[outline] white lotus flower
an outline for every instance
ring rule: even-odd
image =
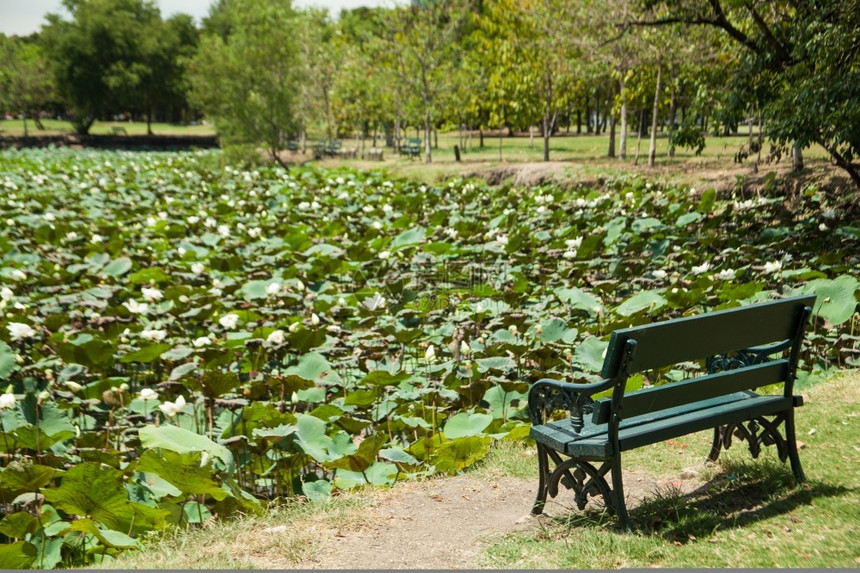
[[[225,237],[229,236],[231,232],[230,228],[227,224],[222,224],[217,227],[217,232],[221,235]]]
[[[702,274],[706,272],[710,269],[710,263],[706,261],[701,265],[692,267],[691,270],[694,274]]]
[[[166,402],[159,405],[159,409],[166,415],[170,417],[174,417],[177,414],[184,412],[186,404],[184,397],[180,395],[175,402]]]
[[[371,225],[374,229],[378,230],[382,228],[382,223],[378,221],[374,221]]]
[[[665,279],[668,273],[664,270],[659,269],[651,272],[654,278],[660,280]]]
[[[79,392],[82,388],[82,386],[78,383],[71,380],[68,380],[64,382],[64,384],[71,392],[75,393]]]
[[[296,332],[300,329],[301,325],[301,321],[297,321],[292,323],[291,323],[288,329],[291,333],[295,333]]]
[[[14,269],[11,273],[11,278],[15,279],[16,280],[26,280],[27,276],[24,272],[19,269]]]
[[[8,287],[3,287],[0,291],[0,298],[2,298],[2,300],[7,301],[11,300],[14,296],[14,292]]]
[[[100,243],[103,241],[103,237],[101,235],[97,234],[93,234],[91,237],[91,243]]]
[[[266,339],[265,344],[269,346],[279,346],[285,343],[285,333],[281,330],[274,330],[268,335]]]
[[[390,258],[390,252],[386,250],[382,250],[378,255],[378,259],[385,260]]]
[[[565,258],[575,258],[577,255],[577,250],[573,249],[574,250],[568,250],[564,252],[562,256]]]
[[[379,308],[383,308],[386,304],[386,299],[376,292],[373,297],[369,297],[363,300],[362,303],[365,307],[372,311]]]
[[[78,234],[74,231],[70,231],[65,234],[66,239],[72,241],[78,238]]]
[[[149,301],[161,300],[163,297],[163,293],[157,288],[151,288],[143,287],[141,290],[142,295]]]
[[[506,235],[499,235],[496,239],[496,240],[500,245],[504,246],[508,244],[508,236]]]
[[[191,271],[196,274],[202,274],[205,270],[205,266],[198,262],[196,262],[191,265]]]
[[[200,218],[197,216],[192,215],[192,216],[187,217],[186,221],[189,226],[193,225],[199,222]]]
[[[565,240],[565,245],[570,248],[575,249],[580,248],[583,241],[583,236],[580,236],[574,239],[569,239]]]
[[[194,346],[198,348],[205,346],[211,343],[211,339],[210,338],[206,336],[196,338],[192,343],[193,345]]]
[[[782,268],[782,261],[777,261],[771,262],[769,261],[764,264],[764,272],[768,273],[772,273],[779,272]]]
[[[228,329],[232,329],[237,326],[239,317],[236,314],[230,313],[219,318],[219,322],[224,328]]]
[[[281,285],[280,284],[276,282],[271,282],[273,283],[268,284],[266,288],[266,291],[268,295],[275,295],[279,293],[281,289]]]
[[[0,410],[10,408],[14,406],[16,402],[16,398],[14,394],[10,393],[5,393],[0,396]]]
[[[320,321],[319,317],[316,313],[312,313],[311,316],[311,323],[314,327],[315,326],[319,325]]]
[[[139,303],[131,298],[130,300],[123,303],[123,304],[131,313],[136,314],[146,314],[148,311],[148,303]]]
[[[33,338],[36,334],[35,330],[27,324],[15,322],[10,322],[7,326],[10,336],[13,341],[17,341],[29,338]]]
[[[141,331],[141,337],[148,341],[157,342],[164,340],[166,338],[167,334],[166,330],[156,329],[149,329]]]
[[[736,271],[732,269],[725,269],[713,276],[719,280],[733,280],[736,275]]]
[[[467,344],[464,340],[460,342],[459,350],[461,354],[468,354],[471,350],[468,344]]]
[[[149,388],[145,388],[140,391],[140,399],[146,401],[158,400],[158,392],[153,389]]]

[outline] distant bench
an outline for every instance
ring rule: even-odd
[[[623,492],[621,454],[636,448],[711,428],[715,429],[709,460],[716,461],[721,449],[730,447],[732,436],[747,441],[753,458],[757,458],[762,445],[775,445],[781,461],[789,460],[797,481],[805,481],[797,450],[793,409],[802,405],[802,397],[792,393],[804,331],[816,296],[803,296],[644,325],[615,331],[611,336],[602,369],[603,382],[576,384],[547,379],[536,381],[529,390],[528,407],[532,425],[530,436],[537,442],[539,473],[538,492],[532,513],[541,514],[548,496],[556,497],[560,483],[574,491],[574,499],[580,511],[585,508],[588,496],[602,496],[605,506],[616,512],[623,529],[631,530]],[[630,375],[696,360],[704,360],[707,371],[685,380],[627,392],[626,385]],[[780,394],[758,394],[756,388],[779,384]],[[558,410],[566,410],[570,417],[559,420],[551,416]],[[594,399],[596,394],[611,392],[611,396]],[[780,435],[779,426],[784,426],[785,439]],[[610,471],[612,486],[604,478]]]
[[[126,130],[124,127],[118,126],[112,126],[111,129],[113,135],[128,135]]]

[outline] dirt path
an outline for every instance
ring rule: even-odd
[[[253,566],[258,568],[295,569],[455,569],[480,567],[481,550],[489,543],[511,533],[535,528],[553,517],[574,511],[571,492],[564,491],[548,503],[543,516],[530,516],[537,480],[511,478],[489,479],[470,476],[458,476],[427,481],[402,483],[389,490],[375,493],[373,503],[361,510],[358,518],[349,519],[338,525],[317,525],[311,543],[313,547],[299,560],[285,555],[277,537],[292,535],[290,526],[275,526],[254,532]],[[636,506],[643,497],[668,484],[688,492],[702,484],[697,478],[666,481],[633,472],[625,472],[625,489],[629,507]]]

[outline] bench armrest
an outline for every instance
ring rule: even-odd
[[[532,425],[539,425],[545,423],[550,413],[560,410],[565,410],[569,412],[572,427],[576,433],[580,432],[584,425],[584,414],[587,406],[593,403],[591,396],[600,392],[613,388],[614,380],[609,378],[599,382],[584,384],[575,384],[552,379],[542,379],[537,381],[531,386],[528,397],[528,407]]]

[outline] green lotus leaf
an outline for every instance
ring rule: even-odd
[[[155,474],[179,490],[182,495],[197,495],[206,494],[210,495],[216,500],[222,500],[229,494],[213,478],[213,467],[204,461],[204,451],[195,451],[180,453],[162,448],[146,450],[136,464],[135,469],[141,472]]]
[[[129,530],[136,517],[135,504],[129,501],[122,472],[106,465],[88,462],[71,467],[63,477],[61,485],[55,488],[43,488],[42,493],[47,501],[51,502],[54,506],[68,514],[82,517],[87,516],[112,529]]]
[[[570,288],[558,288],[553,293],[564,303],[574,309],[583,310],[594,316],[602,307],[600,300],[593,295],[577,287]]]
[[[31,568],[37,557],[38,550],[36,546],[29,542],[23,541],[7,544],[0,544],[0,563],[2,563],[4,569],[11,570],[20,569],[22,570]]]
[[[813,294],[817,295],[813,313],[828,320],[834,327],[847,322],[854,315],[858,302],[856,294],[860,284],[856,277],[848,275],[842,275],[832,280],[828,279],[819,279],[811,281],[800,290],[805,294]]]
[[[95,535],[104,546],[121,549],[140,548],[139,542],[125,534],[117,530],[100,528],[90,518],[82,518],[76,520],[70,524],[69,529],[76,531],[80,531]]]
[[[615,309],[616,313],[622,316],[630,316],[647,310],[651,313],[661,308],[667,304],[667,299],[657,292],[648,290],[650,291],[641,291],[628,298]]]
[[[311,352],[301,356],[297,365],[289,367],[285,370],[285,374],[290,375],[294,375],[306,380],[319,384],[328,385],[337,384],[341,382],[341,378],[334,369],[325,357],[318,353]]]
[[[302,485],[302,493],[306,496],[309,501],[324,501],[330,499],[333,487],[331,482],[324,480],[315,480],[317,481],[305,482]]]
[[[475,360],[477,364],[479,372],[484,373],[490,370],[496,370],[504,372],[515,369],[517,364],[509,357],[495,356],[497,357],[483,358]]]
[[[490,387],[484,394],[481,401],[487,404],[487,408],[493,419],[507,419],[525,407],[525,399],[528,394],[512,390],[506,390],[502,384]],[[514,406],[514,402],[518,402],[518,407]]]
[[[120,357],[120,362],[125,363],[139,362],[140,363],[150,363],[160,358],[161,354],[172,349],[172,345],[164,343],[154,343]]]
[[[218,444],[206,437],[191,431],[172,425],[166,424],[159,426],[146,425],[139,430],[139,437],[144,448],[161,448],[179,453],[205,452],[220,459],[226,467],[228,475],[234,472],[234,459],[232,453],[224,446]]]
[[[480,435],[493,420],[493,416],[479,413],[460,412],[447,420],[443,430],[446,438],[452,439],[470,436]]]
[[[6,499],[12,499],[23,493],[30,492],[36,492],[51,481],[54,477],[63,473],[60,469],[37,464],[29,459],[11,460],[0,472],[0,489]]]
[[[133,267],[133,262],[127,257],[122,257],[110,262],[99,271],[99,274],[102,275],[116,278],[128,273]]]
[[[0,522],[0,532],[9,538],[18,539],[23,539],[29,535],[35,534],[42,526],[38,518],[26,512],[18,511],[20,512],[6,514]]]
[[[422,226],[416,226],[401,233],[392,240],[390,247],[393,250],[407,246],[420,243],[425,239],[426,231]]]
[[[604,355],[608,346],[608,342],[603,341],[596,337],[592,337],[584,340],[577,346],[571,360],[572,364],[581,368],[587,372],[600,372],[604,361]]]
[[[6,342],[0,341],[0,380],[7,379],[10,374],[17,369],[15,358],[15,354]]]
[[[384,459],[397,463],[402,463],[410,465],[419,465],[420,463],[417,459],[408,453],[403,449],[399,447],[394,447],[390,448],[382,449],[379,452],[379,456]]]

